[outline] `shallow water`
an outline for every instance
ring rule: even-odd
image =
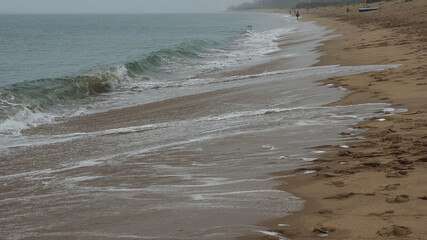
[[[253,232],[270,233],[255,224],[265,220],[282,216],[300,208],[304,202],[293,195],[274,188],[282,177],[272,176],[273,172],[284,171],[311,164],[322,153],[311,148],[320,145],[342,145],[347,140],[356,139],[359,131],[348,126],[373,117],[381,117],[400,111],[385,104],[370,104],[324,107],[349,93],[346,89],[319,85],[316,80],[389,68],[395,66],[367,66],[345,67],[336,66],[310,67],[319,55],[314,49],[324,39],[327,32],[311,23],[298,23],[292,19],[286,19],[287,23],[296,27],[291,33],[283,30],[277,38],[275,51],[247,61],[227,65],[214,71],[200,71],[188,78],[180,78],[168,81],[150,81],[151,87],[129,86],[96,96],[85,109],[71,117],[64,114],[52,124],[42,125],[0,138],[0,189],[0,237],[10,239],[226,239]],[[341,132],[352,133],[342,137]]]

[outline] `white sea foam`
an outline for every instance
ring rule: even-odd
[[[103,157],[102,158],[86,160],[77,162],[75,163],[68,164],[64,164],[55,168],[48,168],[39,170],[24,172],[13,174],[8,175],[0,176],[0,179],[23,178],[22,177],[33,179],[38,179],[49,178],[52,174],[56,173],[60,173],[63,172],[80,168],[89,167],[91,167],[102,164],[106,159],[107,158]]]
[[[280,233],[276,232],[268,231],[257,231],[265,235],[269,236],[276,237],[280,240],[287,240],[287,238],[283,237]]]
[[[275,148],[275,147],[271,145],[263,145],[262,148],[272,150],[276,149]]]
[[[262,109],[258,110],[237,112],[228,113],[220,115],[203,117],[189,121],[176,121],[121,128],[103,130],[96,132],[79,133],[79,132],[68,134],[54,135],[47,138],[44,136],[33,136],[24,140],[17,136],[16,139],[10,137],[0,148],[4,148],[43,145],[70,141],[85,137],[90,137],[103,136],[113,134],[126,134],[137,133],[145,131],[149,131],[161,128],[176,127],[191,124],[191,122],[198,123],[206,121],[226,121],[237,118],[245,118],[273,113],[276,114],[285,113],[290,111],[309,110],[327,110],[327,107],[317,107],[301,106],[303,107]],[[224,137],[230,133],[225,134],[218,130],[214,130],[210,131],[204,131],[207,135],[185,141],[181,141],[164,145],[159,145],[142,150],[137,154],[141,154],[165,147],[182,147],[182,145],[198,141],[203,141],[219,137]],[[294,124],[297,126],[303,126],[322,125],[330,123],[330,119],[325,119],[309,120],[297,120]],[[330,117],[343,119],[352,118],[356,118],[359,120],[363,120],[373,115],[340,115],[333,113],[328,113]],[[368,106],[374,111],[378,108],[378,104],[360,104],[353,107],[366,109]],[[404,111],[403,109],[383,108],[390,112],[395,112]],[[341,106],[331,108],[344,109],[345,108]],[[273,146],[263,147],[274,150]],[[235,135],[240,133],[234,132]],[[240,134],[244,134],[243,130]]]
[[[208,167],[215,166],[218,164],[212,163],[198,163],[194,162],[190,165],[200,167]]]
[[[316,120],[300,120],[296,122],[296,125],[299,126],[305,126],[318,125],[322,125],[326,124],[322,121]]]
[[[284,75],[288,78],[309,76],[314,74],[319,75],[342,75],[359,73],[363,72],[381,70],[396,67],[400,65],[370,65],[364,66],[342,67],[336,65],[331,66],[327,66],[303,68],[275,71],[258,74],[220,78],[219,79],[215,78],[192,79],[185,82],[164,82],[160,84],[164,87],[170,87],[188,85],[202,86],[207,84],[231,82],[250,79],[254,79],[263,78],[265,82],[270,78],[270,80],[275,80],[279,75]],[[9,136],[12,134],[19,134],[20,130],[30,127],[53,122],[59,115],[51,113],[33,112],[25,108],[27,110],[19,112],[14,118],[8,119],[1,123],[0,124],[0,134],[5,134]],[[238,117],[241,115],[249,114],[253,115],[292,110],[293,109],[271,109],[267,110],[260,110],[250,113],[246,112],[227,114],[220,116],[211,117],[212,120],[219,120],[229,118]],[[119,132],[141,131],[150,126],[146,126],[141,129],[136,128],[113,130],[109,133],[108,129],[104,134],[113,134]],[[70,116],[76,116],[88,113],[88,109],[84,106],[80,106],[79,109],[71,113]],[[123,69],[118,67],[118,75],[123,74]],[[392,110],[390,107],[383,110],[388,112]],[[394,109],[394,112],[403,110],[398,110]],[[104,110],[104,107],[99,108]],[[161,86],[156,86],[156,88]]]
[[[13,135],[21,135],[20,131],[27,128],[53,122],[58,115],[50,113],[45,113],[35,110],[31,110],[26,107],[22,107],[22,110],[19,111],[14,115],[0,123],[0,138],[2,134],[8,136]]]
[[[99,188],[98,191],[111,192],[147,192],[151,190],[147,188],[123,188],[109,187],[107,188]]]
[[[278,114],[293,111],[304,110],[327,109],[324,107],[309,107],[301,106],[303,107],[283,108],[279,108],[263,109],[251,111],[234,112],[218,115],[207,116],[192,120],[190,122],[186,121],[175,121],[153,124],[148,124],[144,125],[120,128],[110,129],[92,132],[77,132],[69,134],[52,135],[47,138],[43,135],[39,136],[33,136],[24,142],[20,141],[23,139],[16,139],[16,141],[9,141],[2,146],[2,148],[18,147],[42,145],[65,142],[75,140],[79,138],[111,135],[118,134],[124,134],[137,133],[161,128],[174,127],[186,125],[192,122],[197,123],[207,121],[223,121],[237,118],[241,118],[257,116],[269,114]],[[274,150],[273,145],[267,148]],[[302,124],[303,121],[296,124]],[[181,145],[176,147],[182,147]]]
[[[67,179],[67,181],[73,182],[74,183],[86,181],[90,181],[91,180],[100,178],[102,176],[79,176],[77,177],[72,177]]]
[[[282,177],[274,177],[263,179],[264,178],[256,179],[242,179],[234,180],[226,178],[221,178],[209,177],[201,175],[181,174],[161,174],[162,177],[177,177],[183,180],[190,180],[195,183],[191,184],[186,184],[186,182],[179,184],[157,185],[150,186],[148,189],[152,192],[161,193],[167,193],[187,191],[191,190],[194,191],[201,191],[201,189],[209,189],[220,186],[225,187],[232,187],[232,185],[238,186],[242,184],[251,184],[253,187],[253,184],[258,183],[263,184],[263,183],[279,179]],[[182,190],[186,188],[188,190]],[[205,193],[209,195],[209,192]]]
[[[312,152],[316,154],[321,154],[325,153],[325,151],[317,150]]]
[[[64,237],[65,236],[73,236],[73,238],[92,238],[113,239],[150,239],[148,240],[157,239],[165,239],[170,240],[171,238],[170,237],[154,236],[135,235],[129,234],[123,234],[104,232],[63,232],[59,233],[52,233],[38,234],[36,235],[41,237],[45,236],[52,237],[56,237],[56,239],[60,239]]]
[[[24,172],[13,174],[0,176],[0,179],[8,179],[15,178],[30,177],[38,175],[42,175],[49,174],[55,172],[55,170],[49,168],[49,169],[38,170],[32,171]]]
[[[384,113],[389,113],[394,112],[398,109],[392,108],[385,108],[383,109]]]
[[[192,199],[197,201],[211,199],[216,199],[220,198],[224,196],[231,196],[238,195],[236,196],[244,195],[248,195],[253,196],[254,194],[263,193],[261,194],[274,193],[285,194],[285,192],[278,190],[250,190],[248,191],[235,191],[231,192],[213,193],[208,193],[196,194],[192,194],[191,197]]]
[[[303,161],[305,161],[309,162],[317,160],[317,158],[302,158]]]
[[[315,170],[306,170],[302,172],[304,173],[302,174],[310,174],[318,172]]]
[[[280,113],[297,110],[304,110],[321,109],[325,107],[312,107],[300,106],[302,107],[282,108],[260,109],[258,110],[250,111],[234,112],[215,116],[211,116],[203,117],[199,119],[195,120],[195,122],[202,121],[218,121],[225,120],[233,118],[246,117],[262,115]]]
[[[215,60],[210,61],[206,62],[204,68],[207,69],[221,69],[238,64],[247,64],[251,61],[257,60],[269,53],[275,52],[279,50],[279,44],[278,39],[283,36],[291,33],[295,28],[293,27],[289,27],[285,28],[278,28],[266,31],[260,32],[252,31],[250,30],[234,43],[238,45],[238,48],[232,51],[221,51],[215,50]],[[296,54],[290,54],[286,57],[294,57]]]

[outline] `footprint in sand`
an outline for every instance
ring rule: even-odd
[[[329,173],[319,173],[315,175],[315,177],[322,178],[331,178],[343,176],[341,174]]]
[[[406,236],[412,233],[410,229],[410,228],[402,226],[393,225],[385,228],[383,228],[377,232],[378,235],[383,236],[394,236],[401,237]]]
[[[387,179],[388,178],[402,178],[408,176],[408,172],[404,171],[392,171],[386,174]]]
[[[392,191],[397,189],[400,185],[401,184],[390,184],[392,185],[388,185],[384,187],[384,190],[388,191]]]
[[[376,168],[382,165],[380,164],[382,163],[376,162],[366,162],[362,164],[364,165],[362,166]]]
[[[332,184],[337,187],[344,187],[345,186],[344,182],[340,181],[332,181]]]
[[[388,203],[401,203],[408,202],[410,200],[408,195],[399,195],[391,198],[387,198],[386,201]]]
[[[318,211],[319,214],[324,215],[326,215],[324,214],[328,215],[333,213],[333,210],[328,209],[325,209]]]
[[[388,211],[387,211],[380,213],[371,213],[367,216],[374,216],[379,217],[384,220],[387,220],[391,218],[394,213],[394,211],[390,210]]]
[[[402,165],[409,165],[413,163],[412,161],[404,159],[399,159],[394,161],[396,161],[396,162]]]
[[[356,193],[351,192],[349,193],[342,193],[332,196],[323,198],[326,199],[336,199],[340,200],[347,199],[352,196],[356,195]]]
[[[315,227],[312,232],[317,233],[319,237],[320,236],[329,236],[327,235],[331,232],[335,232],[336,230],[337,229],[333,227],[318,225],[320,226]]]

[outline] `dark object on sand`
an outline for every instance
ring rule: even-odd
[[[360,8],[358,9],[360,13],[361,12],[370,11],[374,10],[378,10],[378,7],[373,7],[371,8]]]

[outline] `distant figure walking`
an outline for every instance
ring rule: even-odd
[[[297,10],[296,15],[296,16],[298,20],[300,15],[298,11]]]

